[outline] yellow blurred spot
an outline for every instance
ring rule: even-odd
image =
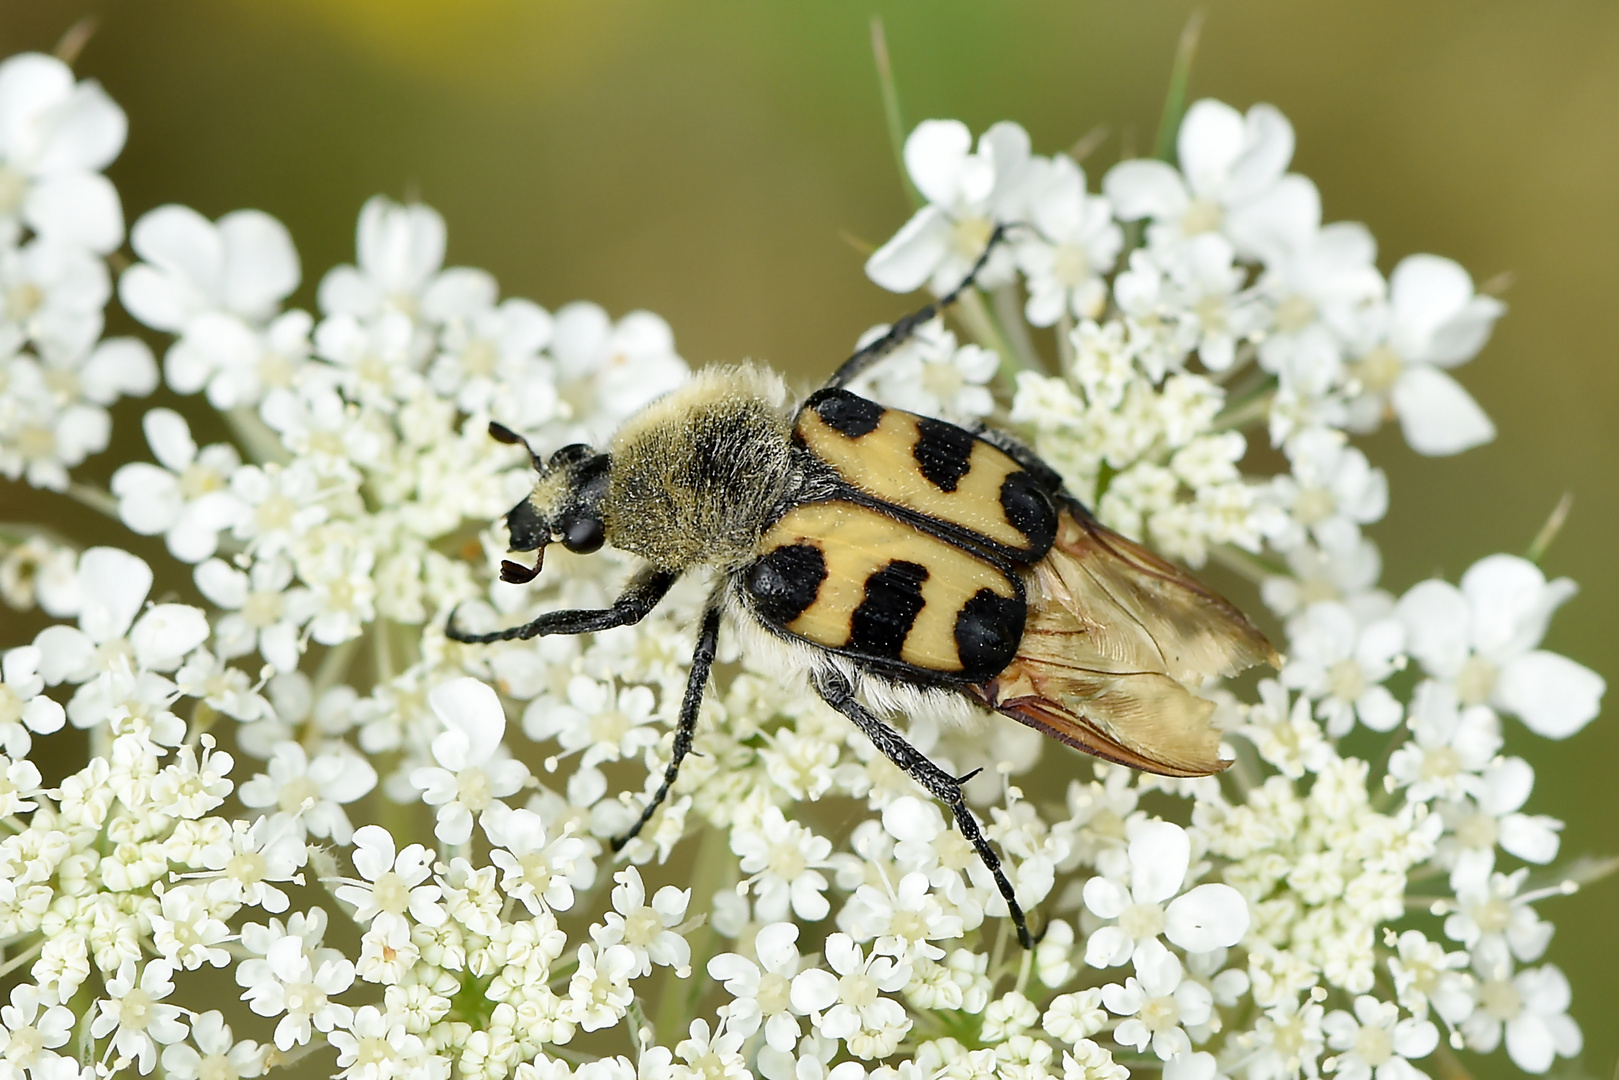
[[[565,3],[560,0],[462,0],[450,5],[437,0],[293,0],[287,7],[360,47],[387,64],[421,74],[471,84],[495,83],[507,91],[516,85],[552,85],[568,81],[593,68],[634,8]]]

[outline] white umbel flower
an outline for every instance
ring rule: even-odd
[[[1135,951],[1162,934],[1189,951],[1202,952],[1237,944],[1248,930],[1249,918],[1247,903],[1235,889],[1215,882],[1199,885],[1180,896],[1190,863],[1190,841],[1184,829],[1170,822],[1143,821],[1133,827],[1128,848],[1128,861],[1117,876],[1101,873],[1087,880],[1084,889],[1085,906],[1097,917],[1116,921],[1093,932],[1086,944],[1086,962],[1095,967],[1116,966],[1130,961]]]
[[[126,115],[94,80],[75,81],[70,67],[60,59],[34,52],[9,57],[0,67],[0,189],[0,211],[13,240],[19,221],[50,241],[105,254],[117,248],[123,237],[123,218],[118,193],[100,173],[121,151],[128,131]]]
[[[412,921],[431,927],[444,923],[445,913],[438,902],[441,890],[439,885],[427,882],[432,866],[431,857],[420,844],[410,844],[396,854],[392,835],[381,826],[367,825],[355,832],[353,858],[356,869],[364,880],[342,885],[335,890],[336,898],[355,907],[354,921],[399,946],[409,940]]]
[[[1408,444],[1419,453],[1431,456],[1456,454],[1494,439],[1495,427],[1475,400],[1446,370],[1467,361],[1483,347],[1505,306],[1493,297],[1475,295],[1471,277],[1456,262],[1434,255],[1413,255],[1402,260],[1391,274],[1385,328],[1380,342],[1361,354],[1351,368],[1351,385],[1360,392],[1350,405],[1349,424],[1357,432],[1374,429],[1389,410],[1397,416]]]
[[[529,780],[528,768],[505,755],[502,743],[507,719],[495,690],[477,679],[464,677],[441,684],[428,693],[428,702],[446,729],[432,740],[432,753],[439,766],[415,769],[409,778],[427,804],[438,808],[435,835],[446,843],[459,844],[468,841],[475,816],[483,815],[507,796],[517,793]]]
[[[1321,1020],[1328,1046],[1338,1054],[1323,1064],[1341,1080],[1413,1080],[1426,1075],[1410,1063],[1410,1059],[1420,1059],[1433,1052],[1438,1044],[1438,1030],[1430,1021],[1411,1018],[1399,1019],[1399,1006],[1363,994],[1354,1000],[1354,1015],[1340,1009],[1328,1014]]]
[[[134,961],[125,959],[114,977],[106,981],[107,997],[99,1002],[100,1011],[91,1024],[91,1034],[97,1038],[112,1037],[111,1044],[120,1057],[132,1061],[142,1075],[150,1073],[157,1063],[157,1044],[172,1044],[184,1038],[189,1028],[182,1018],[186,1010],[176,1005],[162,1003],[174,990],[171,963],[160,959],[147,961],[137,981]]]
[[[1537,648],[1556,609],[1578,590],[1573,582],[1563,577],[1549,582],[1536,565],[1516,556],[1501,554],[1484,557],[1463,574],[1459,587],[1435,579],[1416,584],[1399,600],[1398,613],[1408,630],[1408,650],[1431,676],[1453,682],[1461,706],[1486,705],[1517,716],[1537,735],[1562,739],[1577,732],[1597,714],[1606,683],[1600,676],[1566,657]]]
[[[867,261],[866,274],[879,285],[894,292],[910,292],[927,282],[937,294],[956,287],[982,252],[996,224],[1020,218],[1031,147],[1028,134],[1017,124],[1002,121],[981,135],[975,152],[970,131],[957,120],[927,120],[918,125],[906,139],[903,156],[908,174],[928,203]],[[978,282],[987,288],[1006,282],[1013,262],[1004,247],[993,254]]]

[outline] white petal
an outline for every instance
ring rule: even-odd
[[[457,318],[468,318],[493,307],[498,298],[498,286],[493,276],[484,271],[471,268],[458,267],[443,271],[422,294],[421,313],[428,320],[441,323]]]
[[[119,498],[119,516],[131,530],[141,535],[155,535],[165,532],[176,520],[183,504],[176,478],[168,470],[143,462],[133,462],[122,466],[114,473],[109,490]]]
[[[906,139],[903,156],[910,177],[924,197],[932,204],[950,206],[959,196],[961,180],[972,145],[971,133],[964,124],[954,120],[926,120],[919,124]]]
[[[1372,730],[1380,732],[1391,732],[1399,723],[1403,715],[1402,705],[1385,686],[1377,685],[1368,688],[1355,702],[1356,713],[1362,724]]]
[[[58,624],[45,627],[36,637],[34,643],[41,651],[39,673],[48,685],[56,685],[91,666],[95,658],[96,644],[87,634],[76,628]]]
[[[1495,433],[1493,423],[1467,391],[1448,374],[1428,365],[1414,365],[1404,369],[1392,390],[1391,399],[1408,444],[1419,453],[1430,456],[1444,456],[1458,453],[1493,440]]]
[[[156,408],[147,411],[142,420],[142,426],[155,457],[167,468],[174,472],[181,472],[195,460],[197,447],[190,434],[187,422],[175,411],[165,408]]]
[[[90,79],[76,84],[68,101],[52,110],[52,141],[37,165],[41,174],[71,171],[99,172],[114,160],[123,147],[127,136],[127,118],[123,110],[110,98],[99,84]]]
[[[1117,918],[1130,903],[1130,894],[1116,882],[1100,874],[1086,880],[1083,889],[1083,897],[1086,907],[1094,914],[1101,918]]]
[[[118,282],[118,293],[121,304],[134,318],[151,328],[173,332],[182,331],[195,309],[195,293],[188,289],[176,288],[171,276],[145,263],[137,263],[123,273]]]
[[[1423,354],[1412,354],[1409,358],[1413,360],[1424,360],[1447,367],[1461,363],[1475,356],[1489,339],[1495,322],[1506,310],[1505,304],[1492,297],[1481,296],[1472,298],[1457,314],[1433,330]]]
[[[1184,829],[1172,822],[1146,821],[1139,827],[1130,841],[1128,850],[1131,867],[1131,892],[1137,903],[1160,903],[1175,895],[1180,889],[1190,862],[1190,841]]]
[[[1246,257],[1275,261],[1300,252],[1311,243],[1320,229],[1321,211],[1319,191],[1307,177],[1289,173],[1263,194],[1228,211],[1224,231],[1231,239],[1238,253]]]
[[[444,724],[453,731],[463,732],[467,739],[467,763],[480,765],[492,756],[504,735],[506,720],[499,698],[494,689],[476,678],[463,677],[440,684],[428,693],[429,704]]]
[[[181,278],[184,284],[207,295],[214,295],[224,267],[224,246],[215,225],[189,207],[171,204],[155,209],[142,216],[131,231],[131,246],[146,261]]]
[[[1490,766],[1483,775],[1484,790],[1480,798],[1481,808],[1494,816],[1499,816],[1519,810],[1528,799],[1534,785],[1534,771],[1528,762],[1518,757],[1509,757],[1500,760]]]
[[[919,288],[931,275],[948,253],[950,224],[938,208],[931,205],[918,210],[902,229],[867,260],[865,271],[868,277],[882,287],[895,292],[908,292]]]
[[[1502,667],[1494,698],[1504,709],[1517,714],[1532,731],[1548,738],[1561,739],[1578,732],[1598,714],[1606,683],[1601,676],[1572,660],[1557,654],[1537,650],[1514,659]]]
[[[23,53],[8,58],[0,67],[0,146],[8,158],[25,158],[24,164],[31,165],[42,149],[39,143],[42,131],[41,114],[61,106],[73,93],[74,79],[71,69],[58,58],[38,53]]]
[[[838,1000],[838,978],[830,972],[819,969],[812,969],[800,973],[792,980],[790,998],[794,1010],[803,1013],[826,1009]]]
[[[241,210],[227,214],[218,220],[217,227],[224,246],[224,269],[221,292],[225,307],[248,317],[267,318],[273,314],[276,305],[297,287],[301,277],[298,256],[289,232],[279,220],[261,211]]]
[[[1163,1080],[1215,1080],[1218,1073],[1218,1066],[1213,1054],[1206,1052],[1196,1052],[1177,1056],[1165,1062],[1162,1069]]]
[[[443,219],[434,209],[421,204],[401,206],[379,196],[369,200],[362,209],[357,232],[357,254],[360,267],[387,291],[413,293],[442,265],[445,243],[445,227]]]
[[[1533,648],[1542,641],[1552,613],[1577,592],[1577,586],[1569,579],[1561,578],[1549,583],[1536,565],[1521,557],[1505,554],[1495,554],[1481,559],[1463,574],[1459,586],[1471,605],[1473,646],[1487,658],[1503,660]]]
[[[1430,674],[1443,677],[1455,674],[1466,660],[1470,649],[1471,609],[1466,598],[1455,585],[1436,579],[1431,579],[1414,585],[1398,602],[1397,613],[1408,631],[1408,650]]]
[[[323,277],[317,289],[317,304],[321,311],[329,315],[348,314],[365,316],[373,314],[381,304],[384,298],[376,283],[352,266],[339,266],[331,269]]]
[[[1165,914],[1165,937],[1190,952],[1205,952],[1238,944],[1246,933],[1250,922],[1250,914],[1246,901],[1236,889],[1220,883],[1207,883],[1194,888],[1170,903]]]
[[[1513,812],[1500,820],[1498,842],[1503,850],[1528,862],[1544,865],[1555,859],[1560,847],[1560,831],[1564,823],[1547,815],[1527,815]]]
[[[1505,1026],[1507,1054],[1518,1067],[1531,1074],[1541,1074],[1548,1071],[1555,1057],[1555,1047],[1549,1031],[1540,1017],[1530,1013],[1521,1013],[1508,1021]]]
[[[216,606],[229,610],[239,609],[248,599],[249,581],[247,574],[235,569],[222,560],[217,558],[207,560],[196,567],[193,574],[194,580],[200,592]]]
[[[390,833],[384,827],[377,825],[366,825],[356,830],[353,838],[355,847],[352,857],[356,869],[365,880],[373,881],[393,868],[396,856],[395,843]]]
[[[1290,123],[1279,110],[1267,104],[1257,104],[1249,109],[1245,117],[1245,147],[1240,157],[1231,164],[1224,194],[1227,201],[1234,202],[1254,198],[1278,181],[1286,170],[1295,148],[1294,132]]]
[[[44,238],[52,242],[105,254],[117,248],[123,239],[124,223],[120,200],[112,183],[98,173],[68,172],[47,179],[35,185],[28,194],[23,207],[23,218]]]
[[[80,372],[81,383],[86,397],[99,404],[110,405],[120,396],[147,396],[157,387],[158,373],[150,348],[141,340],[129,337],[102,340]]]
[[[206,615],[198,608],[180,604],[161,604],[152,607],[137,620],[130,633],[130,640],[138,663],[153,670],[166,671],[178,666],[186,654],[206,640],[210,631]]]
[[[1231,106],[1213,99],[1203,99],[1196,102],[1187,110],[1177,137],[1178,162],[1193,192],[1204,198],[1218,198],[1223,195],[1228,171],[1243,151],[1245,130],[1243,116]]]
[[[1422,1058],[1433,1052],[1438,1046],[1438,1028],[1430,1021],[1407,1018],[1394,1025],[1390,1041],[1396,1053],[1407,1058]]]
[[[1090,966],[1100,968],[1115,966],[1125,963],[1131,958],[1134,948],[1134,941],[1116,925],[1107,925],[1099,928],[1090,935],[1086,943],[1085,961]]]
[[[107,547],[94,547],[81,555],[79,572],[84,599],[79,618],[81,630],[97,644],[120,636],[126,631],[145,600],[153,579],[152,571],[145,561],[123,550]]]
[[[981,193],[964,189],[962,194],[976,202],[988,199],[988,213],[1000,220],[1020,220],[1026,217],[1025,195],[1031,144],[1030,136],[1022,126],[1012,121],[1001,121],[994,124],[979,137],[978,154],[992,169],[993,190]]]
[[[1177,218],[1185,212],[1189,199],[1184,180],[1176,170],[1164,162],[1146,159],[1134,159],[1121,162],[1108,171],[1103,180],[1103,190],[1113,205],[1120,221],[1132,221],[1148,217],[1160,220]]]
[[[51,698],[41,695],[30,699],[22,710],[22,722],[30,731],[40,734],[50,734],[61,729],[65,723],[66,715],[62,705]]]

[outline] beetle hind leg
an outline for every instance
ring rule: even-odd
[[[879,750],[933,796],[948,806],[961,833],[969,842],[994,879],[998,890],[1006,903],[1020,942],[1025,949],[1033,949],[1035,941],[1029,930],[1025,916],[997,853],[984,836],[979,823],[965,803],[962,786],[966,778],[955,778],[909,744],[901,734],[878,718],[856,699],[849,681],[837,672],[825,672],[813,678],[815,689],[828,704],[854,722]]]

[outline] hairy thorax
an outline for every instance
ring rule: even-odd
[[[786,389],[779,377],[750,365],[704,369],[688,385],[656,402],[625,424],[613,441],[611,482],[603,510],[608,542],[664,569],[675,570],[703,563],[729,569],[750,559],[766,525],[797,482]]]

